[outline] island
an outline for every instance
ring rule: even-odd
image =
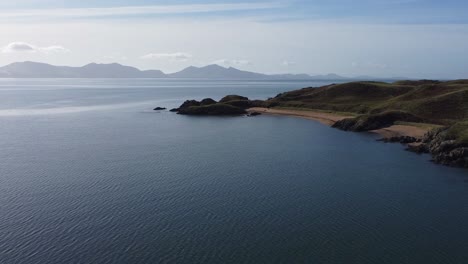
[[[171,109],[172,112],[176,112],[182,115],[214,115],[227,116],[244,115],[248,114],[247,109],[254,107],[259,107],[263,106],[264,102],[259,100],[250,100],[246,97],[241,96],[237,95],[227,95],[218,102],[210,98],[206,98],[200,101],[192,100],[188,100],[183,103],[180,107],[175,109]],[[252,113],[249,115],[254,116],[260,114],[258,113]]]
[[[382,142],[398,142],[408,145],[407,150],[419,153],[428,153],[432,155],[434,162],[446,165],[468,168],[468,80],[441,81],[429,80],[418,81],[399,81],[391,83],[381,82],[353,82],[327,85],[322,87],[310,87],[279,94],[275,97],[265,100],[250,100],[245,97],[237,95],[230,95],[223,98],[218,102],[209,98],[203,100],[199,102],[194,100],[186,101],[177,109],[171,110],[183,115],[222,115],[226,116],[247,115],[269,114],[294,116],[316,120],[335,128],[347,131],[380,133],[383,137]]]

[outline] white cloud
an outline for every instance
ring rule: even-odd
[[[62,46],[57,45],[53,45],[53,46],[46,47],[42,47],[36,48],[40,51],[44,53],[50,54],[51,53],[67,53],[71,51],[67,49]]]
[[[178,52],[174,53],[152,53],[141,56],[142,59],[167,59],[175,61],[186,61],[193,57],[191,54],[182,52]]]
[[[219,60],[214,61],[210,64],[217,64],[223,66],[245,66],[254,64],[251,61],[242,59],[231,59],[233,60],[225,59],[221,59]]]
[[[296,62],[292,61],[288,61],[286,60],[281,63],[285,66],[289,66],[287,67],[292,66],[296,65]]]
[[[21,42],[12,42],[3,48],[2,51],[4,53],[24,52],[35,52],[37,51],[35,47],[27,43]]]
[[[2,49],[2,53],[22,53],[24,52],[29,53],[33,53],[38,52],[46,54],[59,53],[65,53],[69,52],[69,50],[63,47],[58,45],[54,45],[46,47],[39,47],[28,43],[22,42],[12,42],[6,46]]]

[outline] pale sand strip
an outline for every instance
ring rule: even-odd
[[[351,118],[353,116],[347,116],[334,114],[330,113],[305,110],[300,110],[280,109],[266,108],[254,107],[256,108],[251,108],[246,111],[251,112],[257,112],[265,114],[278,115],[282,115],[298,117],[314,120],[330,126],[336,122],[343,119],[347,118]]]
[[[340,115],[332,113],[321,112],[309,110],[300,110],[282,109],[264,108],[256,107],[246,110],[249,112],[257,112],[265,114],[290,116],[304,118],[314,120],[330,126],[336,122],[346,118],[352,118],[353,116]],[[386,138],[404,136],[408,136],[418,138],[422,138],[428,130],[430,129],[407,125],[394,125],[389,127],[381,129],[369,131],[373,133],[377,133],[383,137]]]

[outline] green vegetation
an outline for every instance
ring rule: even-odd
[[[246,97],[241,96],[237,95],[228,95],[224,97],[218,102],[223,103],[235,101],[246,101],[250,100]]]
[[[443,127],[444,126],[434,124],[424,123],[407,122],[403,121],[397,121],[393,124],[397,125],[401,125],[412,126],[421,128],[429,130]]]
[[[445,82],[428,80],[418,81],[400,81],[392,83],[376,82],[355,82],[329,85],[317,88],[306,88],[280,94],[274,98],[265,101],[264,106],[269,107],[306,110],[318,110],[356,116],[339,122],[334,126],[345,130],[364,131],[399,124],[411,125],[430,129],[444,127],[448,127],[447,135],[460,143],[468,143],[468,80],[458,80]]]
[[[460,122],[456,123],[450,127],[447,131],[447,136],[452,139],[454,139],[460,144],[468,144],[468,121],[462,121],[464,122]]]
[[[281,94],[267,102],[267,106],[274,107],[287,107],[307,109],[319,109],[340,112],[349,112],[359,114],[377,114],[390,111],[403,111],[419,117],[429,123],[448,125],[461,120],[468,119],[468,80],[462,80],[445,82],[422,80],[424,81],[402,81],[393,83],[371,82],[354,82],[342,84],[330,85],[318,88],[306,88]]]
[[[180,114],[199,115],[239,115],[246,114],[246,111],[244,109],[226,104],[222,103],[217,103],[215,104],[208,105],[202,106],[192,106],[185,108],[180,109],[178,113]]]

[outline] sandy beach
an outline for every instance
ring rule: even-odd
[[[280,115],[291,116],[309,119],[317,121],[330,126],[336,122],[346,118],[351,118],[352,116],[339,115],[331,113],[322,112],[305,110],[278,109],[268,108],[263,108],[257,107],[255,108],[251,108],[246,111],[251,112],[257,112],[265,114],[276,115]]]
[[[350,118],[354,116],[341,115],[333,113],[322,112],[310,110],[301,110],[283,109],[261,108],[250,108],[247,112],[258,112],[264,114],[277,115],[281,115],[297,117],[313,120],[317,121],[323,124],[331,126],[336,122],[346,118]],[[387,138],[403,136],[408,136],[418,138],[422,138],[429,129],[414,126],[406,125],[394,125],[389,127],[371,131],[369,132],[380,134],[383,138]]]

